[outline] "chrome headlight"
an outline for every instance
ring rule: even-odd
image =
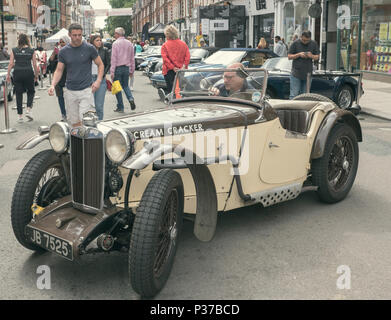
[[[133,146],[131,139],[127,133],[123,130],[119,129],[116,129],[109,132],[106,137],[105,145],[106,153],[109,159],[114,163],[119,164],[123,162],[131,154]]]
[[[50,127],[49,136],[49,141],[51,145],[53,150],[57,153],[63,153],[68,149],[69,143],[69,128],[67,124],[63,122],[57,122]]]

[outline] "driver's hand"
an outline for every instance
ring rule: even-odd
[[[209,91],[215,96],[221,95],[220,94],[220,92],[218,88],[214,87],[210,88]]]

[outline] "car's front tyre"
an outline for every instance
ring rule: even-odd
[[[357,138],[355,132],[349,125],[343,124],[337,124],[332,130],[326,143],[325,149],[323,157],[312,162],[312,176],[313,184],[318,187],[318,195],[323,202],[330,203],[334,203],[343,200],[349,192],[354,182],[357,171],[359,159],[359,152]]]
[[[130,242],[129,255],[129,273],[131,285],[136,292],[146,299],[155,296],[164,286],[169,276],[176,252],[178,241],[178,236],[182,227],[184,198],[184,193],[182,180],[179,174],[172,170],[165,169],[156,173],[147,186],[138,207],[134,223]]]
[[[69,193],[69,189],[67,185],[62,166],[60,160],[57,155],[53,150],[44,150],[35,155],[26,165],[23,169],[17,181],[13,194],[11,205],[11,220],[14,233],[19,243],[29,250],[40,250],[40,247],[28,240],[25,234],[25,228],[32,218],[32,205],[35,204],[41,207],[45,207],[57,199],[64,196]]]

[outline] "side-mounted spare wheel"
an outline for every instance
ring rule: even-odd
[[[309,93],[303,93],[305,94],[301,94],[293,98],[293,100],[304,101],[313,101],[326,102],[330,102],[335,104],[334,101],[333,101],[327,97],[319,94]]]
[[[184,191],[181,176],[175,171],[169,169],[165,169],[156,173],[150,181],[145,190],[137,210],[132,232],[129,251],[129,271],[130,281],[133,288],[137,293],[146,298],[155,296],[164,286],[169,276],[173,264],[178,242],[178,238],[182,225],[184,201]]]
[[[318,194],[321,200],[328,203],[334,203],[343,200],[349,192],[354,182],[357,171],[359,159],[359,153],[357,137],[352,127],[344,123],[338,123],[333,127],[327,140],[323,157],[312,161],[312,174],[313,184],[318,187]]]
[[[32,205],[35,204],[41,207],[45,207],[60,198],[70,193],[67,184],[62,165],[60,160],[56,153],[52,150],[44,150],[35,155],[26,165],[23,169],[17,181],[13,194],[11,206],[11,220],[14,233],[19,243],[25,247],[32,250],[44,250],[34,244],[25,237],[25,228],[32,218]]]

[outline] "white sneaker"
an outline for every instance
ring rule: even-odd
[[[64,122],[67,122],[67,117],[66,116],[62,116],[62,120],[60,121]]]
[[[23,117],[21,117],[18,119],[18,123],[23,123],[24,122]]]
[[[30,120],[28,121],[33,121],[32,111],[30,110],[31,111],[27,111],[25,115],[26,115],[26,117]]]

